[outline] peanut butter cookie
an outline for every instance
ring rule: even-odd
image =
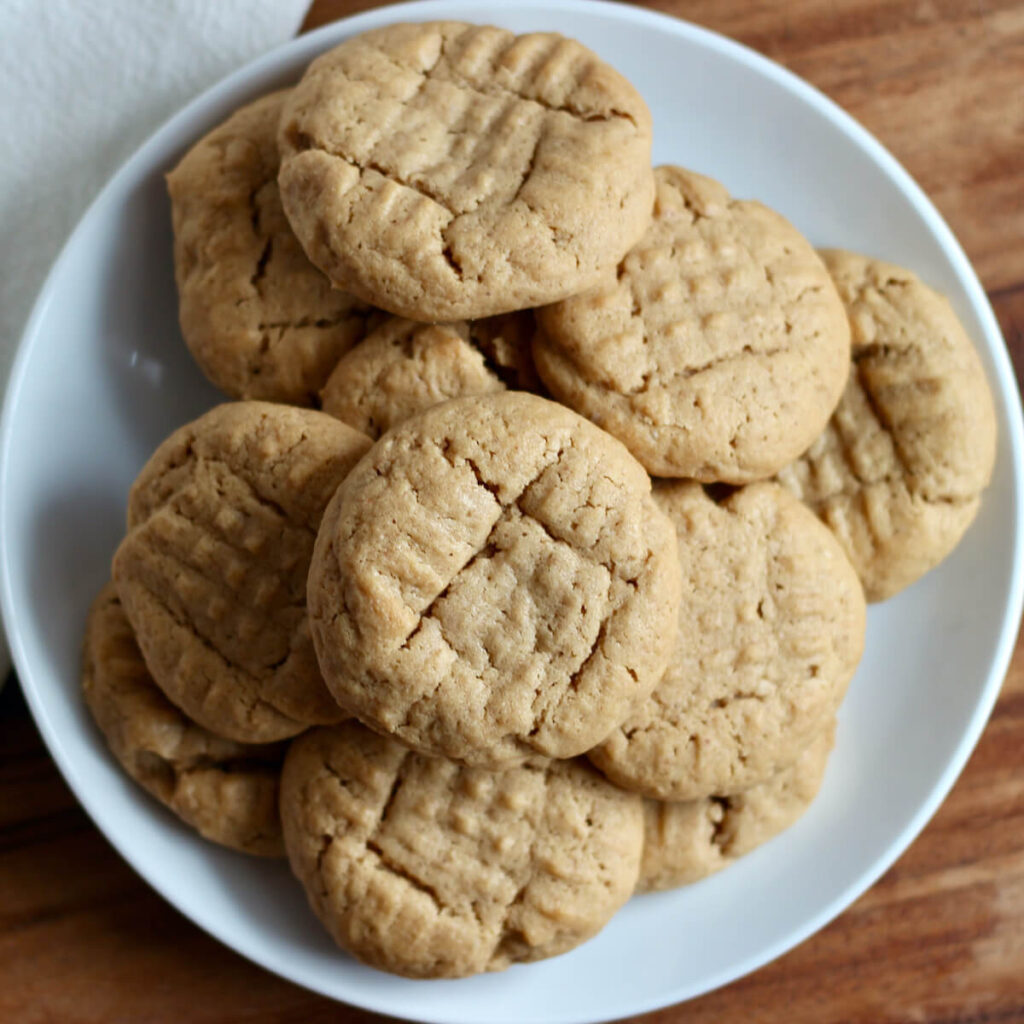
[[[165,694],[192,719],[212,732],[243,742],[267,742],[296,734],[311,724],[335,722],[345,717],[323,684],[310,637],[306,608],[306,574],[322,512],[337,486],[370,445],[369,439],[324,413],[260,402],[237,402],[219,406],[174,433],[155,451],[133,486],[129,501],[127,534],[114,556],[114,580],[150,672]]]
[[[561,954],[595,934],[628,898],[637,881],[643,836],[641,800],[612,786],[582,763],[560,762],[493,773],[419,755],[352,722],[335,728],[315,730],[291,744],[282,776],[281,807],[288,856],[314,910],[339,945],[364,962],[387,971],[417,978],[460,977]]]
[[[209,840],[253,855],[284,856],[278,805],[278,788],[284,745],[246,745],[223,739],[196,725],[171,704],[152,680],[112,584],[101,589],[91,608],[86,627],[83,663],[83,690],[85,702],[111,750],[127,773],[186,823]]]
[[[642,239],[598,286],[541,311],[534,356],[538,372],[553,395],[621,439],[653,475],[740,484],[770,476],[806,449],[826,424],[841,395],[849,362],[849,326],[827,271],[809,243],[781,216],[757,202],[734,200],[717,181],[667,165],[656,170],[657,192],[654,220]]]
[[[277,182],[278,164],[276,129],[286,92],[281,90],[245,106],[198,142],[168,176],[175,239],[174,248],[181,329],[188,347],[206,376],[229,396],[310,405],[341,355],[362,337],[380,315],[348,293],[333,289],[327,278],[309,262],[283,214]]]
[[[683,594],[677,622],[677,641],[671,665],[645,704],[590,754],[591,760],[615,783],[661,800],[691,800],[707,796],[728,796],[765,782],[795,761],[834,716],[863,651],[866,619],[864,598],[860,583],[837,541],[806,507],[773,482],[747,485],[717,504],[696,482],[671,482],[657,485],[654,498],[676,526]]]
[[[651,217],[651,116],[641,97],[625,79],[578,42],[549,32],[517,36],[502,29],[451,22],[392,25],[351,38],[313,62],[285,104],[279,133],[281,194],[288,218],[311,260],[338,286],[400,316],[425,321],[472,319],[552,302],[590,286],[639,239]]]
[[[314,639],[325,680],[341,706],[377,731],[392,734],[413,748],[493,770],[519,764],[536,754],[567,758],[591,748],[641,704],[665,670],[674,639],[680,581],[673,526],[653,502],[647,475],[621,444],[568,409],[522,391],[446,401],[389,431],[350,475],[325,512],[309,576],[309,610]]]
[[[833,725],[825,729],[793,764],[767,781],[740,793],[725,797],[709,797],[685,802],[644,801],[645,838],[637,891],[663,890],[689,884],[716,872],[790,827],[803,815],[818,793],[834,741]]]
[[[460,321],[449,324],[424,324],[400,318],[391,318],[343,357],[333,371],[322,392],[322,410],[375,439],[392,427],[413,415],[450,398],[486,394],[510,387],[527,389],[535,382],[529,348],[533,333],[533,315],[527,311],[470,322]]]
[[[858,572],[869,600],[876,601],[892,596],[942,561],[955,547],[975,517],[994,466],[997,430],[992,398],[979,357],[947,300],[902,268],[840,250],[822,252],[848,312],[853,332],[852,361],[843,398],[823,433],[801,457],[779,473],[777,480],[812,507],[837,537]]]

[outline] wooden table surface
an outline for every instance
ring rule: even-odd
[[[956,788],[924,832],[885,877],[830,926],[781,959],[719,992],[635,1020],[650,1024],[750,1021],[760,1024],[855,1024],[1024,1021],[1024,645],[1019,643],[995,713]],[[727,34],[765,53],[811,81],[855,116],[901,160],[946,216],[989,292],[1020,378],[1024,369],[1024,1],[1014,0],[662,0],[649,5]],[[370,1022],[384,1019],[313,996],[261,970],[217,944],[165,904],[121,861],[73,800],[41,743],[16,685],[6,686],[0,704],[0,1022],[96,1024],[103,1022]],[[315,0],[307,28],[375,4],[358,0]]]

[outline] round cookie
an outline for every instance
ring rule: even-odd
[[[547,32],[518,36],[502,29],[452,22],[391,25],[351,38],[312,63],[284,106],[278,139],[281,155],[280,185],[285,211],[308,256],[336,285],[398,315],[421,321],[472,319],[552,302],[590,286],[638,240],[649,221],[653,196],[650,113],[634,87],[577,41]]]
[[[313,636],[325,680],[339,703],[367,725],[423,752],[494,770],[519,764],[534,756],[569,757],[591,748],[643,701],[663,673],[673,645],[680,584],[673,526],[652,501],[647,474],[616,440],[561,406],[525,392],[506,392],[445,402],[389,431],[349,476],[326,510],[309,573],[309,610]]]
[[[656,485],[654,498],[676,526],[682,590],[675,651],[668,670],[645,703],[588,756],[613,782],[653,798],[674,801],[735,794],[765,781],[794,762],[834,716],[863,651],[867,613],[860,583],[837,541],[808,509],[775,483],[752,483],[717,504],[698,483],[680,481]]]
[[[846,391],[825,430],[801,457],[778,473],[778,480],[811,507],[835,534],[858,572],[869,601],[879,601],[896,594],[943,560],[956,546],[976,514],[993,469],[997,430],[992,398],[979,357],[947,300],[905,269],[838,249],[821,252],[851,319],[853,342]]]
[[[529,344],[533,331],[533,314],[524,312],[470,322],[460,321],[449,324],[424,324],[400,318],[391,318],[338,361],[321,394],[323,410],[375,439],[402,421],[449,398],[484,394],[525,385],[520,381],[532,382]]]
[[[86,627],[83,656],[83,694],[90,713],[122,767],[136,781],[186,823],[209,840],[240,851],[261,856],[284,856],[278,805],[279,776],[284,754],[284,745],[245,745],[223,739],[194,724],[167,700],[151,678],[113,585],[108,584],[100,591],[91,608]]]
[[[782,770],[766,782],[729,797],[707,797],[692,801],[670,802],[644,799],[645,840],[637,891],[642,892],[668,889],[689,884],[716,872],[790,827],[802,816],[818,793],[834,741],[834,725],[825,729],[790,767]]]
[[[656,168],[657,192],[653,222],[642,239],[597,287],[542,310],[533,354],[540,376],[553,395],[621,439],[653,475],[741,484],[770,476],[806,449],[825,426],[842,392],[849,361],[849,328],[835,288],[814,249],[784,218],[759,203],[732,199],[724,187],[708,178],[670,165]]]
[[[313,731],[291,744],[282,774],[281,809],[286,846],[292,869],[306,890],[312,908],[339,945],[373,967],[416,978],[462,977],[561,954],[597,933],[631,894],[638,876],[643,838],[642,800],[618,789],[578,762],[560,762],[493,773],[418,754],[353,722]]]
[[[237,402],[219,406],[172,434],[151,457],[130,490],[127,533],[113,558],[113,578],[152,675],[165,694],[194,721],[220,735],[243,742],[266,742],[294,735],[311,724],[337,722],[344,717],[323,684],[311,640],[306,609],[306,575],[322,512],[337,486],[370,445],[369,439],[329,416],[315,411],[259,402]]]
[[[283,214],[277,182],[278,162],[276,130],[286,92],[281,90],[245,106],[199,141],[167,176],[174,230],[175,273],[179,292],[179,315],[184,340],[206,376],[229,396],[311,405],[339,356],[362,338],[379,314],[349,294],[332,288],[326,277],[309,262]]]

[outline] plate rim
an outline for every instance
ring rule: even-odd
[[[840,914],[883,875],[918,836],[948,795],[976,746],[1004,684],[1024,611],[1024,531],[1019,513],[1024,503],[1024,416],[1015,371],[991,304],[962,246],[925,192],[881,142],[821,90],[756,50],[702,26],[657,11],[608,0],[514,0],[501,8],[584,15],[599,13],[684,38],[732,58],[779,83],[805,101],[845,134],[883,169],[932,232],[949,261],[984,332],[1007,416],[1007,445],[1013,483],[1012,498],[1018,512],[1010,544],[1012,565],[1008,599],[984,686],[955,751],[924,800],[882,856],[869,869],[800,926],[752,956],[705,978],[700,987],[684,986],[665,999],[664,994],[610,1007],[598,1017],[534,1016],[534,1024],[582,1024],[614,1020],[676,1004],[721,987],[756,970],[804,942]],[[399,21],[429,21],[451,5],[449,0],[409,0],[403,3],[374,8],[331,22],[274,47],[204,89],[162,122],[115,171],[85,209],[46,276],[19,339],[0,416],[0,511],[11,458],[14,415],[35,341],[72,246],[115,189],[179,125],[193,120],[211,100],[227,95],[283,58],[304,52],[314,54],[356,32]],[[210,917],[182,910],[155,870],[133,859],[123,847],[119,836],[104,825],[105,812],[80,782],[38,691],[33,686],[22,638],[9,627],[15,621],[12,573],[6,545],[0,545],[0,605],[12,658],[25,699],[43,741],[76,799],[117,853],[161,898],[222,944],[275,975],[335,1001],[340,998],[286,972],[258,950],[231,937]],[[426,1014],[412,1018],[407,1010],[374,993],[349,1003],[372,1011],[435,1024],[449,1024],[453,1017]],[[520,1024],[516,1019],[491,1015],[490,1024]]]

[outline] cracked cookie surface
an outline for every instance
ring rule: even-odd
[[[324,678],[340,704],[366,724],[417,749],[496,770],[536,756],[570,757],[589,749],[639,705],[665,670],[673,643],[680,585],[674,529],[650,497],[650,481],[643,469],[618,442],[569,410],[528,393],[507,391],[484,397],[449,400],[387,433],[346,480],[326,510],[309,573],[310,622]]]
[[[710,797],[692,801],[669,802],[644,799],[645,840],[637,892],[661,890],[689,884],[718,871],[790,827],[803,815],[818,793],[833,745],[835,728],[833,723],[819,734],[794,763],[767,781],[738,794],[726,797]]]
[[[765,781],[792,763],[834,716],[863,652],[866,621],[865,601],[859,581],[837,541],[808,509],[775,483],[752,483],[717,504],[700,485],[688,481],[657,484],[654,498],[675,525],[678,536],[678,567],[683,581],[675,650],[669,668],[643,706],[588,755],[601,771],[619,785],[665,801],[734,794]]]
[[[285,105],[280,127],[281,193],[287,215],[311,260],[338,285],[397,315],[424,321],[472,319],[548,303],[591,285],[603,269],[614,265],[640,236],[650,218],[654,184],[650,167],[651,117],[641,97],[625,79],[578,42],[549,32],[518,36],[502,29],[452,22],[392,25],[354,37],[313,62]]]
[[[84,639],[82,684],[85,703],[115,757],[130,776],[189,825],[209,840],[250,854],[275,857],[285,855],[278,806],[279,777],[285,751],[282,744],[250,745],[226,740],[193,723],[168,700],[152,680],[112,583],[104,586],[90,609]]]
[[[801,457],[778,473],[778,481],[808,504],[835,533],[857,571],[870,601],[882,600],[897,593],[944,559],[955,547],[975,517],[994,466],[997,430],[992,398],[979,357],[947,300],[903,268],[840,250],[825,250],[821,253],[835,281],[850,318],[853,339],[846,391],[825,430]]]
[[[337,727],[314,730],[291,744],[282,776],[281,809],[286,846],[292,869],[305,888],[314,911],[340,946],[371,966],[414,978],[460,977],[562,954],[598,932],[630,895],[638,877],[643,834],[642,800],[613,786],[580,762],[557,762],[493,773],[417,754],[352,722]]]
[[[411,416],[451,398],[492,393],[509,387],[527,389],[535,382],[529,350],[534,328],[532,312],[508,314],[480,321],[439,324],[424,324],[400,318],[390,318],[338,362],[322,391],[322,409],[374,439]]]
[[[216,733],[244,742],[267,742],[296,734],[311,724],[335,722],[345,717],[324,686],[311,641],[306,606],[306,576],[322,511],[339,483],[370,446],[369,439],[331,417],[316,411],[260,402],[222,404],[171,435],[151,457],[130,490],[127,532],[113,559],[113,578],[153,677],[166,695],[192,719]]]
[[[309,262],[285,217],[276,180],[279,164],[276,142],[277,123],[287,91],[279,91],[243,107],[197,143],[167,176],[174,230],[175,273],[179,292],[179,317],[185,341],[205,375],[230,397],[262,399],[306,406],[316,404],[316,396],[336,362],[382,315],[350,294],[332,288],[328,279]]]
[[[653,475],[740,484],[768,477],[804,451],[824,427],[842,392],[849,361],[849,326],[829,275],[809,243],[780,215],[756,202],[736,200],[718,182],[675,166],[657,167],[654,220],[643,237],[600,285],[542,310],[534,354],[538,373],[553,395],[621,439]]]

